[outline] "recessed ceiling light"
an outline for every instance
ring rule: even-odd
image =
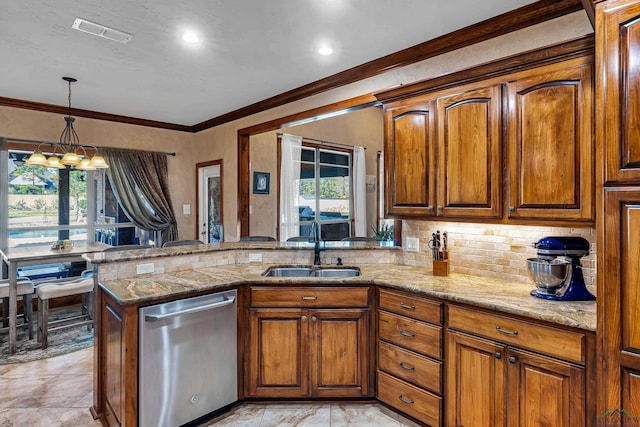
[[[321,55],[325,56],[333,54],[333,50],[332,48],[327,46],[323,46],[318,49],[318,53]]]
[[[185,32],[180,35],[181,40],[182,40],[188,43],[199,43],[200,41],[199,37],[194,33],[192,32]]]

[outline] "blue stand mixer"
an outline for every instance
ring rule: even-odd
[[[588,291],[585,284],[580,259],[589,253],[590,245],[588,241],[581,237],[544,237],[533,245],[537,250],[538,258],[527,258],[528,272],[536,284],[537,288],[531,291],[531,295],[544,299],[562,301],[586,301],[595,300],[595,296]]]

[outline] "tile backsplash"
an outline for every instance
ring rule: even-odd
[[[573,228],[536,226],[479,224],[433,221],[413,221],[405,220],[403,224],[403,248],[406,248],[406,239],[412,237],[419,238],[419,252],[410,252],[403,250],[402,255],[398,255],[397,263],[415,266],[430,266],[432,261],[431,251],[427,246],[433,232],[439,231],[448,233],[449,260],[451,272],[503,279],[532,284],[527,272],[526,258],[536,257],[536,250],[531,245],[544,236],[581,236],[590,242],[591,246],[590,254],[582,259],[583,273],[587,285],[591,292],[595,293],[596,278],[596,233],[594,228]]]

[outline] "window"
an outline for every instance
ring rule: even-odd
[[[64,239],[79,240],[87,240],[87,172],[67,169],[45,168],[38,166],[29,166],[24,163],[30,154],[29,152],[9,150],[7,167],[8,177],[7,236],[8,247],[51,242]]]
[[[58,240],[87,241],[97,241],[112,245],[141,244],[153,244],[155,235],[136,228],[124,213],[113,192],[106,177],[104,170],[90,171],[83,171],[66,168],[60,169],[26,165],[25,162],[32,152],[10,148],[1,152],[8,161],[0,166],[0,173],[7,174],[7,185],[0,190],[7,195],[7,205],[0,207],[2,222],[0,230],[4,230],[0,239],[2,246],[9,248],[13,247],[52,243]]]
[[[300,223],[300,235],[304,236],[309,235],[312,221],[317,220],[320,225],[320,235],[323,240],[338,240],[350,236],[351,232],[352,204],[351,153],[346,151],[339,151],[307,146],[303,146],[301,156],[301,167],[299,195]]]

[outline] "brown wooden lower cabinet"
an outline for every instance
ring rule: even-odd
[[[445,390],[447,403],[447,425],[454,426],[481,427],[518,426],[523,427],[536,426],[575,427],[589,425],[585,413],[585,368],[575,364],[525,351],[492,341],[451,330],[447,332],[447,386]]]
[[[401,381],[383,372],[378,371],[378,399],[421,421],[426,423],[431,426],[439,426],[440,422],[441,402],[442,398],[429,392]]]
[[[363,397],[369,395],[369,311],[365,309],[296,309],[258,308],[250,311],[249,370],[247,395],[253,397]]]

